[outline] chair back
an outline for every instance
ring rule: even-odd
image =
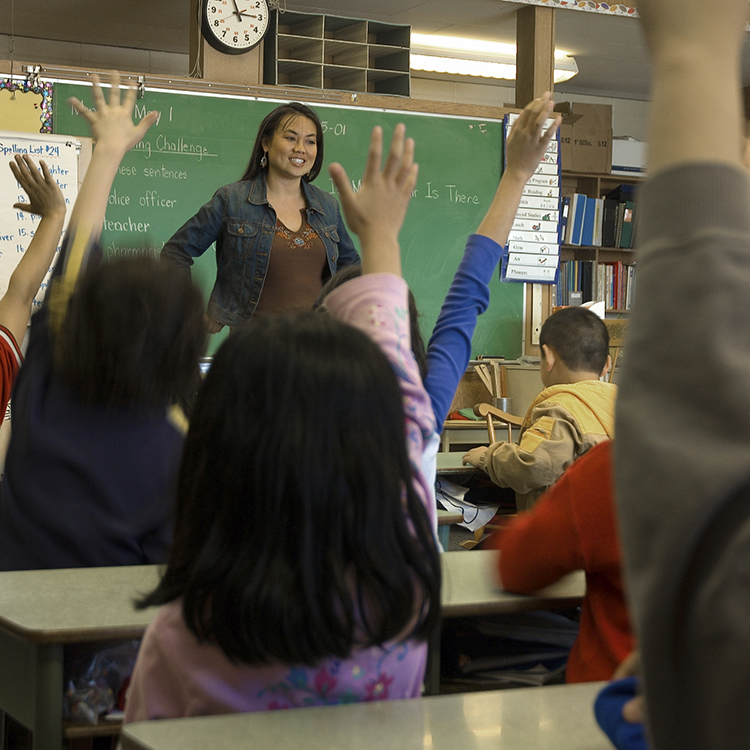
[[[612,360],[611,368],[607,376],[607,381],[611,382],[619,356],[624,345],[625,337],[629,321],[625,319],[609,319],[604,321],[609,333],[609,347]]]

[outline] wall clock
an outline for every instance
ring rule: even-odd
[[[201,29],[204,37],[212,47],[225,54],[242,54],[252,49],[262,40],[268,28],[269,16],[267,0],[202,0],[202,16]]]

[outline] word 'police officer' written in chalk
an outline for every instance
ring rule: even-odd
[[[178,200],[160,196],[158,192],[154,190],[146,190],[144,194],[138,198],[139,205],[146,207],[151,207],[174,208],[177,204]],[[120,193],[114,188],[108,199],[109,205],[116,205],[127,206],[131,204],[131,197]]]

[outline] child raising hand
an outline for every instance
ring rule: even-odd
[[[237,328],[217,353],[195,404],[178,483],[175,539],[163,579],[140,606],[162,605],[144,636],[126,705],[126,721],[419,696],[424,674],[428,639],[439,619],[440,564],[432,527],[429,481],[418,469],[425,440],[436,428],[410,347],[406,283],[401,279],[398,237],[416,177],[412,143],[398,126],[382,170],[382,133],[374,130],[361,190],[353,195],[343,168],[331,167],[349,225],[361,238],[364,275],[334,291],[325,302],[330,315],[308,314],[258,317]]]

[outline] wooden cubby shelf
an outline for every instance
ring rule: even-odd
[[[270,27],[264,47],[264,85],[285,85],[366,93],[394,95],[408,97],[410,93],[410,39],[411,27],[342,17],[289,11],[283,13],[272,11]]]

